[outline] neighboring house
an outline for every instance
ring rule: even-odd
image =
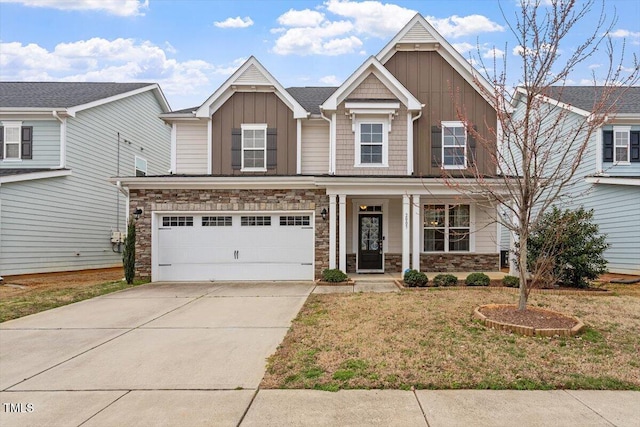
[[[137,222],[137,274],[157,280],[309,280],[319,277],[325,268],[337,268],[349,272],[400,272],[410,267],[426,271],[490,271],[499,269],[498,229],[495,222],[496,208],[473,196],[462,179],[443,180],[444,173],[461,177],[475,161],[489,181],[496,171],[487,152],[471,138],[470,127],[487,137],[495,130],[497,113],[479,89],[491,90],[489,83],[477,77],[468,62],[418,14],[377,55],[366,60],[339,88],[301,87],[286,89],[252,56],[228,80],[199,107],[160,115],[172,128],[172,176],[116,179],[130,192],[130,210],[143,209],[143,215]],[[468,122],[459,122],[456,105],[468,112]]]
[[[107,181],[112,176],[166,174],[170,166],[171,129],[158,116],[170,109],[158,85],[147,83],[70,83],[48,82],[0,82],[0,275],[76,270],[122,265],[118,232],[126,232],[127,197]]]
[[[607,243],[611,246],[604,252],[609,271],[615,273],[640,275],[640,86],[626,88],[618,88],[612,95],[612,99],[617,99],[612,113],[602,128],[593,133],[579,168],[576,172],[572,183],[566,186],[565,190],[557,204],[563,208],[576,208],[580,206],[594,210],[593,222],[598,224],[600,233],[607,235]],[[567,86],[563,87],[551,87],[548,97],[548,104],[568,112],[569,116],[564,122],[569,126],[578,121],[589,120],[595,100],[599,99],[602,88],[591,86]],[[504,249],[509,239],[507,231],[503,231],[501,245]],[[516,103],[514,114],[518,114],[518,109],[522,107],[522,103]]]

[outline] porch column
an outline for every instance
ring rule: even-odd
[[[420,195],[412,195],[412,237],[413,241],[412,256],[412,268],[416,270],[420,271],[420,261],[421,233],[422,225],[420,220],[421,210],[420,199]]]
[[[336,223],[337,219],[336,202],[336,195],[329,195],[329,219],[328,217],[329,225],[329,269],[336,269]]]
[[[346,273],[346,245],[347,247],[346,228],[347,221],[346,216],[346,195],[338,195],[339,203],[339,269]]]
[[[403,195],[402,216],[402,274],[406,270],[410,268],[410,222],[410,199],[409,195]]]

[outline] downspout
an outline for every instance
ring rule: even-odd
[[[329,133],[329,174],[334,174],[335,172],[333,169],[333,161],[332,163],[333,155],[333,143],[332,139],[333,135],[332,128],[333,125],[332,120],[326,117],[322,109],[320,109],[320,115],[324,120],[328,121],[330,126]]]
[[[410,149],[409,153],[411,154],[409,159],[408,160],[409,164],[411,168],[409,175],[413,175],[414,171],[414,161],[413,142],[414,144],[413,124],[421,117],[423,113],[422,109],[421,109],[418,114],[418,115],[412,118],[411,121],[411,130],[410,128],[411,140],[410,142],[411,146],[407,148]],[[421,107],[424,108],[426,104],[421,104]]]
[[[62,169],[66,168],[66,138],[67,118],[61,118],[57,111],[53,110],[52,113],[53,117],[57,119],[61,123],[60,132],[60,162],[58,168]]]

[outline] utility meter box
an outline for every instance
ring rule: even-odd
[[[123,243],[124,239],[124,233],[122,233],[119,231],[112,231],[111,234],[111,243]]]

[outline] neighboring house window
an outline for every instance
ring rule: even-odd
[[[142,177],[147,176],[147,162],[145,159],[135,156],[135,176],[138,177]]]
[[[444,169],[465,169],[467,166],[467,134],[464,123],[460,122],[442,122],[442,164]]]
[[[424,252],[445,252],[470,251],[470,205],[444,205],[425,205],[424,210]]]
[[[267,124],[257,124],[255,125],[242,125],[242,165],[241,170],[246,171],[266,171],[267,149]]]
[[[613,161],[616,163],[628,163],[630,158],[630,127],[614,127],[614,157]]]
[[[22,122],[3,122],[0,128],[0,159],[7,160],[11,160],[32,159],[32,135],[33,127],[29,126],[22,126]]]
[[[384,122],[378,122],[358,121],[356,131],[356,166],[387,166],[387,148],[386,146],[387,140]]]

